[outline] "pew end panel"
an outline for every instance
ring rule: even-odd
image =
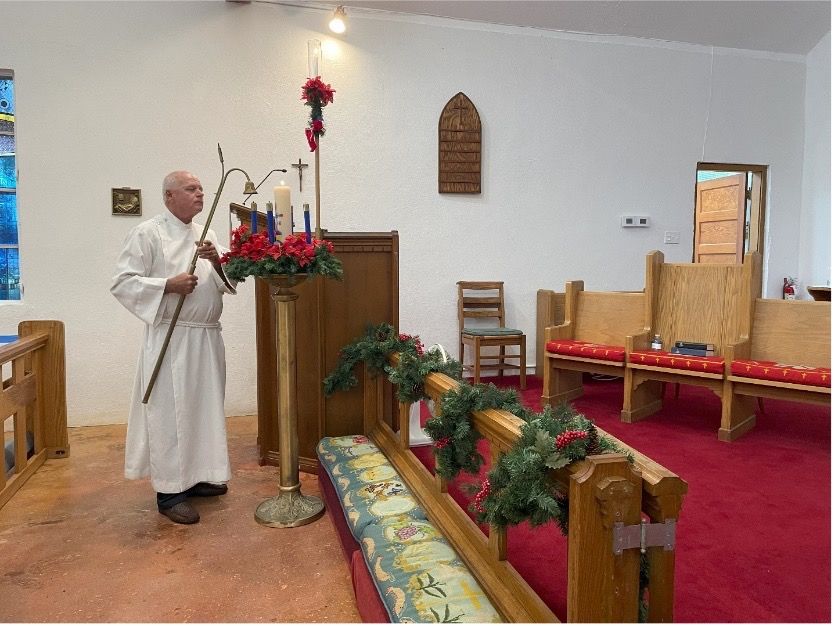
[[[11,363],[12,375],[0,391],[0,422],[13,415],[14,451],[14,462],[8,477],[5,468],[0,474],[0,507],[1,509],[48,458],[66,458],[70,451],[67,427],[64,343],[64,325],[61,321],[40,320],[21,322],[18,327],[18,339],[0,348],[0,364]],[[27,433],[31,434],[33,444],[30,450],[27,444]]]

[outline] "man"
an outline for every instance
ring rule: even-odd
[[[128,234],[118,261],[110,292],[146,325],[136,374],[128,423],[125,456],[125,475],[129,480],[149,476],[156,492],[159,512],[176,523],[191,524],[199,521],[199,514],[187,498],[193,496],[216,496],[226,493],[230,472],[227,449],[224,406],[225,388],[225,352],[219,320],[223,308],[222,295],[236,293],[222,270],[215,233],[209,229],[203,245],[196,249],[199,256],[194,274],[187,273],[202,231],[192,220],[203,208],[203,188],[197,177],[187,171],[174,171],[163,182],[163,198],[168,211],[138,225]],[[184,293],[184,302],[148,403],[141,402],[178,302]]]

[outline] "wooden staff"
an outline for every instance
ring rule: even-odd
[[[317,146],[315,152],[315,201],[316,223],[316,238],[320,240],[322,237],[322,233],[320,215],[320,178],[319,157],[321,136],[317,134]]]
[[[147,405],[165,355],[173,332],[187,294],[180,294],[180,296],[153,371],[143,398],[142,403]],[[248,174],[240,168],[232,168],[222,176],[221,181],[200,238],[197,244],[198,248],[203,244],[216,208],[227,177],[232,171],[240,171],[246,176],[247,182],[244,194],[249,193],[251,188],[251,193],[255,193],[254,186]],[[188,274],[193,274],[196,268],[199,253],[195,251],[188,270]],[[218,143],[218,151],[220,155],[221,164],[224,170],[222,152]]]

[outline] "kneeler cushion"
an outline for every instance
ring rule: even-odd
[[[317,454],[320,464],[326,471],[336,491],[349,528],[354,537],[359,540],[365,527],[390,516],[408,515],[420,519],[426,519],[425,513],[385,456],[364,435],[338,437],[325,437],[318,443]]]
[[[365,561],[392,622],[442,622],[477,623],[500,622],[501,618],[478,583],[452,547],[430,522],[403,516],[398,518],[391,517],[365,527],[361,543]]]
[[[633,351],[629,357],[630,363],[676,369],[720,374],[724,373],[724,358],[719,356],[699,356],[674,354],[670,352],[653,350]]]
[[[546,351],[553,353],[569,356],[575,356],[623,363],[625,359],[625,348],[621,346],[599,344],[581,341],[569,340],[555,340],[546,343]]]
[[[731,364],[731,371],[734,376],[823,387],[831,388],[831,368],[816,368],[798,365],[782,364],[770,361],[742,360],[734,360]]]

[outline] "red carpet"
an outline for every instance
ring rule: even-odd
[[[599,426],[681,476],[689,485],[677,531],[675,622],[830,622],[830,410],[826,407],[765,400],[765,414],[759,414],[756,429],[731,444],[717,440],[721,409],[719,399],[709,391],[684,385],[677,400],[670,385],[663,410],[637,424],[621,424],[622,381],[602,382],[586,379],[585,395],[573,402],[574,407]],[[533,530],[525,525],[509,530],[508,559],[560,618],[565,619],[566,543],[554,523]],[[528,376],[528,389],[521,394],[525,404],[538,412],[542,381]],[[458,502],[468,499],[459,488],[461,483],[478,481],[472,477],[459,477],[449,489]],[[428,467],[433,466],[430,447],[413,449]],[[517,384],[517,378],[508,377],[496,383]]]

